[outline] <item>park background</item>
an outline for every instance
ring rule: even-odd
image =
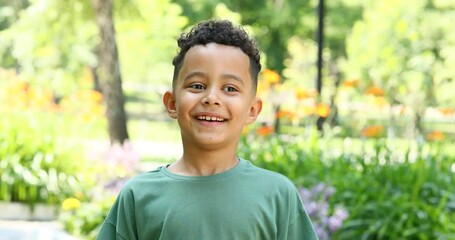
[[[321,1],[309,0],[224,1],[204,0],[134,0],[130,1],[110,0],[0,0],[0,204],[23,203],[35,210],[43,204],[54,207],[57,213],[52,221],[58,221],[67,232],[82,239],[93,239],[123,183],[130,177],[176,160],[181,152],[179,131],[175,121],[168,118],[161,101],[162,94],[170,87],[173,69],[171,62],[176,52],[176,37],[195,23],[208,18],[225,18],[242,25],[257,41],[262,51],[262,69],[257,93],[264,99],[264,110],[257,123],[245,128],[237,154],[262,167],[286,174],[299,188],[320,239],[455,239],[455,50],[455,0],[337,0],[327,1],[324,8],[319,8]],[[318,13],[324,10],[323,48],[319,51]],[[322,56],[320,78],[318,70],[318,52]]]

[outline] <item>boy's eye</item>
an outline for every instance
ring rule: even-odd
[[[204,85],[200,84],[193,84],[189,86],[191,87],[189,88],[200,90],[204,89]]]
[[[230,92],[236,92],[237,90],[235,87],[231,86],[226,86],[224,89],[225,91]]]

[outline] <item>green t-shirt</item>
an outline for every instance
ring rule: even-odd
[[[128,240],[132,239],[151,240],[159,239],[168,240],[214,240],[281,239],[312,240],[317,238],[309,218],[305,211],[297,190],[291,181],[282,175],[253,166],[249,161],[240,160],[239,164],[226,172],[209,176],[183,176],[174,174],[168,171],[166,167],[161,167],[154,171],[141,174],[129,180],[122,189],[102,226],[97,239],[102,240],[110,240],[117,239]]]

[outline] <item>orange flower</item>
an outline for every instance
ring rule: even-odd
[[[328,116],[330,112],[330,108],[327,104],[323,103],[318,103],[316,107],[316,111],[315,111],[318,116],[319,114],[319,116],[324,118]]]
[[[384,126],[380,125],[371,125],[373,126],[366,127],[361,131],[361,135],[364,137],[378,137],[382,134],[384,130]]]
[[[75,114],[80,117],[84,121],[90,121],[95,117],[103,115],[105,111],[105,108],[102,102],[103,97],[101,93],[91,90],[81,90],[73,94],[65,97],[60,101],[60,110],[65,112],[69,112]]]
[[[281,119],[281,118],[285,118],[292,119],[293,118],[295,114],[292,112],[288,110],[281,110],[276,113],[276,118]]]
[[[384,96],[384,92],[381,88],[373,86],[369,88],[366,92],[367,95],[382,96]]]
[[[360,82],[359,79],[353,79],[349,80],[345,80],[343,83],[343,86],[346,87],[350,87],[354,88],[354,87],[358,86],[359,82]]]
[[[265,81],[271,84],[279,83],[280,81],[280,75],[275,71],[269,69],[265,69],[262,73],[262,75]]]
[[[446,138],[445,137],[444,133],[443,133],[439,131],[434,131],[432,132],[431,132],[426,135],[426,139],[429,141],[442,141]]]
[[[42,88],[38,88],[34,87],[23,81],[14,81],[7,84],[4,91],[4,98],[6,102],[5,106],[6,106],[12,109],[30,109],[51,110],[51,111],[55,110],[54,96],[52,91]]]
[[[302,87],[297,87],[295,90],[296,98],[299,100],[310,97],[309,93]]]
[[[273,126],[269,125],[264,125],[260,127],[256,130],[256,132],[257,134],[264,137],[271,135],[274,131],[274,130]]]
[[[454,114],[455,112],[455,110],[451,108],[440,108],[439,110],[444,116],[448,116]]]

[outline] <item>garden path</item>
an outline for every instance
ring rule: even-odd
[[[58,222],[38,222],[16,221],[10,221],[0,220],[0,240],[77,240],[77,238],[71,236],[62,230],[62,228]]]

